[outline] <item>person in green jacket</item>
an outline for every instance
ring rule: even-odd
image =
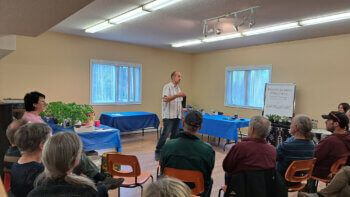
[[[178,138],[170,140],[164,145],[161,151],[161,171],[162,173],[165,167],[169,167],[178,169],[193,170],[199,171],[203,173],[204,181],[204,186],[205,190],[200,196],[210,196],[212,186],[213,182],[211,177],[212,171],[214,167],[215,161],[215,152],[210,144],[206,143],[199,139],[195,134],[200,130],[202,126],[203,118],[200,112],[196,111],[190,111],[186,116],[183,123],[184,131],[179,133]],[[189,187],[191,188],[194,186],[189,183]]]

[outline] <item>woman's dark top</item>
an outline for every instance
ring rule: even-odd
[[[61,179],[53,180],[48,180],[41,182],[42,183],[28,194],[28,197],[61,197],[88,197],[109,196],[105,187],[101,185],[97,186],[98,191],[97,191],[93,188],[91,186],[85,185],[73,185],[69,183],[67,183],[62,177]]]

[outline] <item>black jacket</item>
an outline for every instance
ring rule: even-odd
[[[230,181],[224,196],[227,197],[288,197],[288,191],[282,178],[279,174],[274,168],[269,170],[255,171],[245,171],[239,172],[231,176]]]

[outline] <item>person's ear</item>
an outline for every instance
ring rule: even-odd
[[[42,151],[43,150],[44,142],[40,142],[39,147],[40,150]]]

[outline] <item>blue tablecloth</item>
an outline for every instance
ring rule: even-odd
[[[121,152],[121,146],[120,131],[117,129],[104,125],[101,124],[99,128],[98,126],[94,132],[82,133],[77,133],[77,135],[81,138],[85,151],[97,150],[111,148],[116,148],[117,151]],[[72,127],[68,128],[61,127],[56,125],[56,124],[51,123],[47,123],[52,129],[52,133],[54,134],[58,132],[74,132],[74,130]]]
[[[220,115],[213,115],[205,114],[203,117],[203,123],[202,128],[198,133],[222,138],[232,140],[238,141],[238,137],[237,130],[238,128],[247,127],[249,126],[249,123],[250,119],[245,119],[241,118],[237,119],[232,119],[232,117]]]
[[[158,128],[160,122],[157,115],[153,113],[143,112],[119,112],[117,113],[102,113],[100,117],[101,124],[107,125],[111,127],[119,129],[121,132],[126,131],[138,130],[141,129],[151,127]]]

